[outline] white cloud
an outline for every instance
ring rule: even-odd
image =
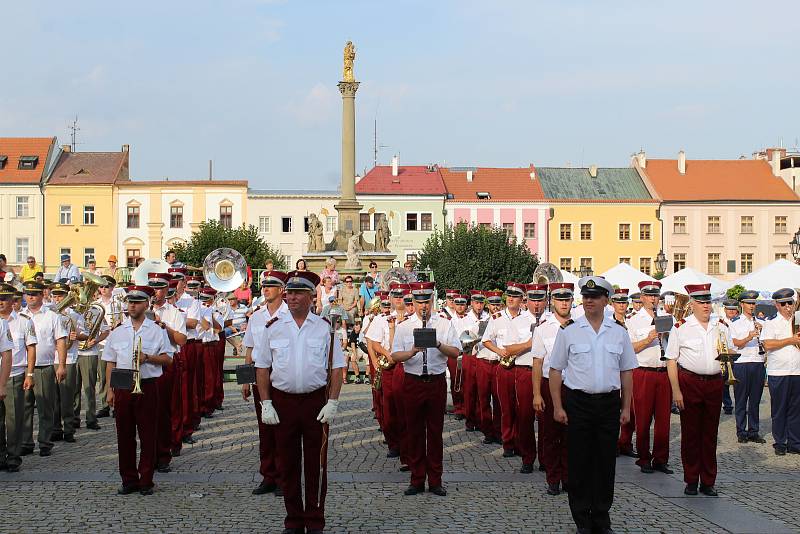
[[[302,124],[307,125],[314,125],[324,123],[331,119],[336,109],[337,97],[336,93],[326,85],[321,82],[317,82],[300,100],[292,100],[287,104],[286,109],[292,116]]]

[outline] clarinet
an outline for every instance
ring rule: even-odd
[[[657,332],[657,337],[659,345],[660,351],[660,361],[666,361],[667,359],[665,355],[665,348],[663,345],[662,339],[662,335],[658,333]],[[654,327],[655,325],[655,315],[654,315],[653,322],[651,323]],[[654,314],[656,313],[654,309]]]
[[[423,359],[422,368],[422,376],[428,376],[427,352],[427,348],[423,348],[422,355]],[[428,312],[423,310],[422,317],[422,329],[426,328],[426,324],[428,319]]]

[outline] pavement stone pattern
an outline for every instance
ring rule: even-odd
[[[4,509],[0,532],[185,532],[199,528],[207,532],[281,532],[284,514],[282,500],[271,495],[254,496],[249,493],[259,481],[257,435],[253,402],[243,402],[238,385],[227,383],[224,410],[203,421],[194,446],[185,446],[182,456],[173,459],[171,474],[156,474],[156,494],[151,497],[115,495],[119,483],[113,418],[100,419],[101,431],[78,430],[76,444],[56,443],[52,457],[26,456],[20,473],[0,472],[0,509]],[[575,532],[565,494],[553,497],[544,494],[544,473],[519,474],[520,458],[505,459],[499,446],[482,445],[480,432],[466,433],[462,423],[448,416],[445,425],[445,485],[449,494],[443,498],[428,494],[410,497],[401,495],[408,483],[408,474],[399,472],[397,459],[386,459],[386,448],[372,416],[369,385],[345,385],[339,412],[333,426],[329,462],[329,487],[326,516],[328,532]],[[684,496],[679,451],[679,417],[672,417],[671,460],[676,475],[642,474],[629,458],[619,458],[612,521],[616,532],[709,532],[800,532],[797,507],[800,490],[800,455],[774,456],[771,445],[768,391],[761,405],[762,429],[768,444],[737,444],[733,416],[722,416],[720,429],[718,499]]]

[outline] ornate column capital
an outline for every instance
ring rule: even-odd
[[[341,93],[343,98],[354,98],[357,90],[359,86],[360,82],[354,81],[340,81],[337,85]]]

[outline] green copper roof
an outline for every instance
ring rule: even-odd
[[[632,168],[598,168],[596,177],[591,176],[588,168],[566,168],[536,167],[537,173],[546,198],[555,199],[609,199],[613,200],[628,199],[650,199],[651,197],[637,172]]]

